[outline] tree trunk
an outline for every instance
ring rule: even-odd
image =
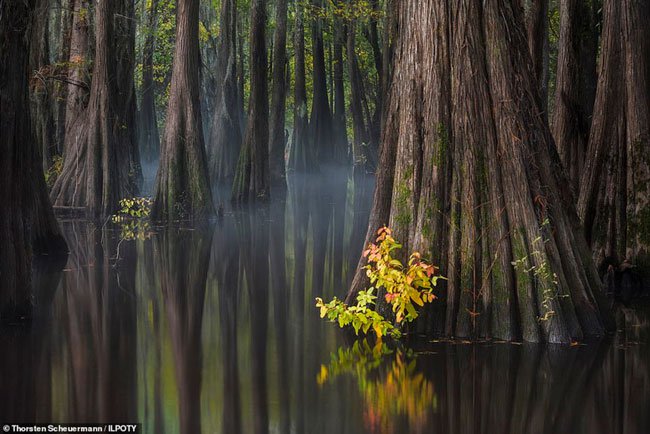
[[[32,122],[34,127],[35,137],[42,159],[42,168],[47,170],[57,152],[56,133],[53,110],[54,106],[53,87],[50,77],[52,67],[50,63],[49,30],[49,0],[37,0],[30,53],[31,93]]]
[[[62,237],[48,200],[39,151],[33,138],[29,106],[29,53],[35,1],[0,2],[0,113],[0,192],[5,202],[0,209],[0,268],[0,322],[18,320],[30,316],[33,299],[31,289],[31,272],[32,256],[40,254],[67,253],[67,247]]]
[[[88,105],[83,115],[79,116],[66,134],[65,158],[62,171],[51,190],[51,198],[56,206],[85,207],[88,217],[103,218],[112,214],[117,209],[120,198],[137,195],[138,169],[139,163],[133,138],[133,124],[132,77],[128,73],[132,68],[131,60],[123,56],[126,34],[115,35],[116,11],[124,12],[126,3],[103,0],[97,3],[95,11],[95,53],[92,82]],[[67,111],[68,115],[74,113],[74,109]],[[125,63],[119,64],[118,55],[120,59]],[[75,96],[69,92],[69,98]]]
[[[560,4],[560,32],[555,100],[552,129],[559,153],[572,185],[575,195],[579,193],[579,184],[589,136],[589,131],[596,87],[596,67],[597,43],[592,6],[583,0],[563,0]]]
[[[116,76],[115,84],[116,92],[116,106],[118,118],[118,125],[116,137],[118,142],[118,158],[128,179],[127,189],[131,192],[136,193],[142,181],[142,172],[140,162],[140,152],[138,142],[138,132],[136,123],[137,109],[137,101],[135,91],[135,41],[136,25],[134,0],[122,0],[116,2],[117,6],[113,20],[115,36]]]
[[[238,29],[242,29],[239,32],[237,48],[238,52],[237,74],[238,80],[238,94],[239,114],[240,136],[243,136],[246,123],[246,117],[244,95],[244,90],[246,82],[246,71],[245,67],[246,59],[246,55],[244,47],[245,43],[245,30],[248,24],[246,18],[247,14],[241,12],[238,16],[240,17]],[[235,158],[239,157],[237,152],[237,154]]]
[[[622,2],[608,1],[604,2],[602,43],[596,98],[586,160],[580,183],[581,189],[578,204],[579,213],[584,222],[586,235],[598,263],[609,257],[620,263],[624,261],[639,265],[644,274],[650,270],[650,205],[650,32],[646,24],[650,18],[650,7],[647,3],[627,0]]]
[[[65,154],[67,149],[74,149],[79,139],[77,131],[83,123],[83,114],[88,102],[88,92],[90,84],[88,69],[91,62],[89,50],[90,12],[88,0],[71,0],[72,10],[72,24],[68,57],[67,84],[64,131],[63,153]]]
[[[377,73],[378,81],[378,89],[383,89],[383,52],[382,54],[379,38],[379,34],[377,22],[380,14],[379,4],[378,0],[371,0],[371,4],[373,16],[369,17],[366,33],[366,37],[372,49],[374,64]],[[378,108],[380,111],[382,95],[378,95]]]
[[[200,6],[199,17],[201,26],[208,30],[205,36],[205,41],[200,42],[200,57],[201,61],[200,78],[200,99],[202,110],[202,118],[206,120],[203,124],[204,134],[204,138],[206,145],[208,160],[208,167],[210,172],[210,139],[212,132],[212,128],[218,91],[218,80],[216,76],[218,72],[219,36],[222,32],[223,27],[220,26],[218,13],[215,6],[210,2],[202,2]],[[216,26],[220,29],[218,33],[212,31]]]
[[[60,10],[56,13],[61,22],[62,34],[58,37],[57,58],[58,67],[65,71],[62,75],[66,80],[56,81],[54,84],[54,89],[56,136],[57,154],[62,155],[65,137],[66,108],[68,93],[68,85],[67,81],[68,67],[62,64],[69,62],[70,54],[72,28],[74,15],[72,11],[74,7],[74,0],[67,2],[59,1]]]
[[[268,139],[269,135],[268,124],[269,107],[268,102],[267,67],[267,59],[265,35],[266,19],[266,0],[253,0],[251,4],[251,23],[250,46],[251,72],[251,90],[248,111],[248,121],[240,154],[233,187],[232,201],[239,203],[243,203],[251,200],[269,198],[269,182]]]
[[[236,164],[241,144],[240,112],[241,108],[240,97],[238,91],[237,68],[237,3],[233,0],[224,0],[221,5],[220,25],[222,29],[219,36],[218,45],[216,82],[217,80],[217,96],[209,145],[209,168],[211,179],[215,181],[227,181],[232,179],[235,173]]]
[[[348,140],[347,133],[345,101],[344,65],[343,54],[344,48],[346,44],[346,29],[344,25],[343,20],[340,16],[334,15],[334,22],[333,61],[333,107],[333,145],[335,148],[335,160],[341,163],[345,163],[349,162]],[[340,7],[343,0],[337,0],[336,5]]]
[[[399,34],[393,78],[375,194],[366,241],[372,241],[379,226],[389,224],[406,252],[419,251],[441,266],[441,273],[449,279],[441,289],[428,327],[450,336],[567,343],[604,333],[606,314],[601,295],[601,285],[583,236],[569,187],[565,179],[547,124],[540,112],[535,80],[519,10],[506,0],[481,3],[473,0],[463,0],[452,11],[443,0],[425,0],[399,3]],[[366,285],[362,259],[347,301]]]
[[[355,45],[356,45],[356,23],[354,19],[349,22],[347,41],[347,48],[348,70],[350,85],[350,108],[353,124],[353,133],[354,133],[352,150],[353,158],[353,162],[355,170],[364,170],[372,164],[372,158],[369,153],[369,135],[363,114],[362,97],[363,99],[362,79],[358,64]]]
[[[142,72],[142,96],[139,117],[138,134],[139,132],[139,145],[145,161],[152,162],[156,160],[159,154],[160,144],[155,104],[155,92],[153,68],[153,62],[155,47],[155,35],[157,27],[158,0],[151,0],[147,9],[147,17],[148,21],[146,31],[146,36],[143,49]]]
[[[384,86],[383,56],[379,39],[379,34],[377,22],[380,11],[378,0],[372,0],[371,3],[373,16],[369,20],[366,33],[366,37],[371,46],[372,50],[375,68],[377,75],[377,82],[375,104],[374,110],[370,115],[368,121],[368,127],[369,143],[374,154],[380,140],[381,119],[383,108],[384,93],[382,93]]]
[[[312,109],[309,124],[309,133],[316,159],[317,164],[330,163],[334,161],[334,153],[332,140],[333,136],[332,131],[332,117],[330,109],[327,91],[327,81],[325,63],[323,33],[323,19],[318,17],[313,17],[311,29],[312,35],[312,53],[313,59],[312,80],[313,84],[312,105]],[[323,8],[323,0],[312,0],[312,7],[319,9]]]
[[[300,0],[295,0],[295,6],[294,55],[295,68],[294,77],[294,123],[292,144],[290,154],[290,168],[298,172],[306,172],[312,168],[314,156],[309,142],[308,129],[308,113],[306,87],[305,64],[304,18],[303,6]]]
[[[270,117],[269,145],[270,171],[271,179],[274,185],[285,185],[285,149],[286,145],[285,122],[286,91],[287,85],[286,81],[287,55],[286,43],[287,23],[287,0],[278,0],[276,4],[276,23],[273,46],[272,89]]]
[[[170,221],[180,219],[200,219],[214,215],[214,208],[209,180],[203,134],[199,93],[199,27],[198,22],[199,0],[180,0],[177,7],[176,36],[176,46],[165,128],[157,177],[152,214],[153,220]]]
[[[541,109],[546,113],[548,96],[549,64],[549,45],[548,0],[519,0],[523,6],[525,19],[525,25],[528,38],[528,47],[532,62],[534,74],[540,99]]]
[[[398,22],[397,17],[397,0],[387,0],[385,7],[385,17],[384,22],[385,28],[383,42],[383,53],[382,76],[383,76],[381,92],[383,96],[382,108],[380,124],[380,131],[383,130],[386,118],[387,108],[386,102],[389,92],[389,87],[392,80],[392,76],[394,56],[396,41],[398,30],[397,26]]]

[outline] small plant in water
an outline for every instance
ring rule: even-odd
[[[121,229],[121,240],[143,240],[148,239],[151,235],[151,230],[149,218],[151,212],[152,200],[146,197],[127,198],[120,200],[119,204],[121,208],[111,218],[112,222],[119,225]]]
[[[357,297],[357,304],[349,306],[336,298],[326,304],[321,298],[316,298],[316,307],[320,308],[320,318],[327,317],[330,321],[338,323],[341,328],[352,325],[357,335],[361,332],[368,333],[371,329],[379,339],[386,335],[397,339],[402,335],[399,326],[406,322],[413,322],[418,316],[418,309],[436,298],[433,290],[441,276],[436,274],[437,268],[423,260],[418,252],[412,253],[406,265],[394,257],[394,252],[403,247],[392,236],[392,230],[383,226],[377,233],[376,243],[370,244],[363,254],[367,259],[366,273],[372,286],[365,291],[360,291]],[[374,293],[380,289],[385,291],[385,301],[390,305],[395,316],[395,324],[374,310],[377,297]]]
[[[544,286],[541,304],[542,308],[537,321],[541,322],[550,320],[556,313],[553,309],[553,305],[555,301],[561,298],[568,298],[567,294],[560,294],[559,289],[559,282],[557,274],[551,271],[550,265],[544,258],[544,253],[538,250],[533,250],[530,254],[512,262],[513,267],[518,271],[523,273],[530,274],[540,281]],[[533,240],[533,246],[542,241],[547,244],[548,240],[543,239],[541,236]],[[540,226],[543,228],[550,226],[549,220],[545,219]],[[540,263],[535,264],[536,261]]]
[[[127,198],[123,199],[119,202],[121,209],[112,217],[113,223],[118,223],[128,219],[140,219],[149,217],[151,212],[152,200],[146,197],[137,197],[133,198]]]

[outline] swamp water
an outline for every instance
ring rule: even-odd
[[[619,310],[620,333],[602,342],[574,347],[495,343],[416,342],[402,348],[379,347],[361,340],[355,344],[333,325],[320,319],[313,298],[343,297],[361,249],[372,197],[372,180],[325,175],[308,179],[291,178],[286,196],[261,209],[228,213],[207,228],[155,230],[143,240],[123,241],[119,228],[98,228],[88,222],[68,221],[62,224],[71,252],[63,272],[35,272],[37,315],[31,327],[6,327],[0,333],[0,422],[139,422],[146,433],[302,434],[423,433],[538,433],[641,434],[650,432],[650,309]]]

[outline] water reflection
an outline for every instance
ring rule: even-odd
[[[169,333],[174,364],[174,375],[177,389],[179,426],[182,433],[201,433],[201,409],[200,400],[201,394],[203,361],[202,354],[202,332],[204,305],[212,234],[211,227],[200,230],[167,229],[154,237],[154,248],[155,268],[160,276],[160,285]]]
[[[350,433],[650,433],[650,360],[647,310],[619,312],[620,328],[627,331],[611,342],[573,347],[497,344],[410,343],[407,347],[376,350],[375,344],[356,344],[319,318],[313,304],[314,296],[343,296],[361,247],[373,188],[369,179],[352,179],[325,172],[314,178],[292,178],[285,197],[278,197],[266,207],[228,212],[210,228],[160,230],[147,240],[120,241],[120,228],[99,228],[80,222],[65,223],[64,230],[72,251],[63,273],[39,273],[38,318],[30,329],[4,328],[0,333],[3,352],[0,362],[0,421],[88,421],[141,422],[146,433]]]

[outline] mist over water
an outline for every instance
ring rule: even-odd
[[[141,164],[143,179],[141,190],[141,196],[152,196],[155,187],[155,183],[157,172],[159,165],[158,159],[150,161],[141,160]]]
[[[619,334],[602,342],[572,347],[544,345],[489,343],[474,344],[412,341],[402,348],[355,341],[318,317],[313,298],[344,297],[362,247],[373,193],[373,179],[325,170],[314,176],[289,175],[287,194],[273,194],[270,204],[227,211],[215,223],[197,228],[154,229],[151,238],[141,241],[120,241],[120,228],[70,220],[62,224],[71,251],[63,273],[37,267],[35,274],[37,316],[30,328],[3,328],[0,332],[3,354],[0,359],[0,422],[140,422],[147,433],[323,433],[650,433],[650,340],[650,309],[618,311]]]

